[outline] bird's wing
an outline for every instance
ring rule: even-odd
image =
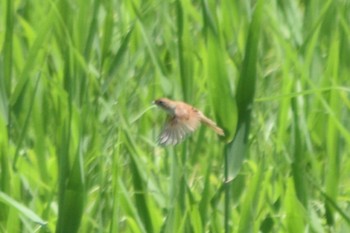
[[[190,118],[186,118],[172,117],[167,120],[165,125],[159,137],[158,142],[161,146],[175,145],[182,141],[187,135],[191,133],[198,127],[200,122],[198,117]]]

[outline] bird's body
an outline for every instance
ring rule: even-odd
[[[216,123],[208,118],[200,111],[190,105],[180,101],[175,101],[165,98],[161,98],[154,101],[156,105],[166,111],[170,115],[159,138],[159,144],[164,146],[169,145],[174,145],[182,141],[188,134],[194,132],[199,126],[201,122],[214,130],[217,134],[222,136],[224,135],[224,131],[216,125]]]

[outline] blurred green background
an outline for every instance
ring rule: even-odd
[[[0,232],[12,233],[19,232],[219,232],[350,232],[350,78],[350,0],[255,1],[211,0],[53,0],[45,1],[23,0],[2,0],[0,7]],[[226,137],[222,139],[203,126],[180,145],[164,148],[157,146],[156,141],[166,115],[151,105],[152,100],[160,97],[183,100],[197,107],[225,129]]]

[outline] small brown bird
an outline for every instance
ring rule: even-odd
[[[200,111],[190,105],[183,102],[178,101],[174,101],[166,98],[161,98],[152,102],[159,107],[167,112],[170,116],[167,120],[165,125],[159,137],[158,143],[163,146],[174,145],[182,141],[187,135],[191,133],[197,129],[200,123],[202,123],[208,126],[214,130],[218,135],[224,136],[224,131],[217,126],[215,122],[208,118]]]

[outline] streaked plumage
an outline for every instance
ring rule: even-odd
[[[190,105],[183,102],[178,101],[174,101],[166,98],[161,98],[154,101],[156,105],[166,111],[169,115],[169,116],[159,137],[158,143],[163,146],[171,145],[175,145],[182,141],[185,137],[194,131],[199,127],[200,123],[203,123],[213,129],[217,134],[222,136],[224,135],[224,131],[216,125],[216,123],[208,118],[200,111]]]

